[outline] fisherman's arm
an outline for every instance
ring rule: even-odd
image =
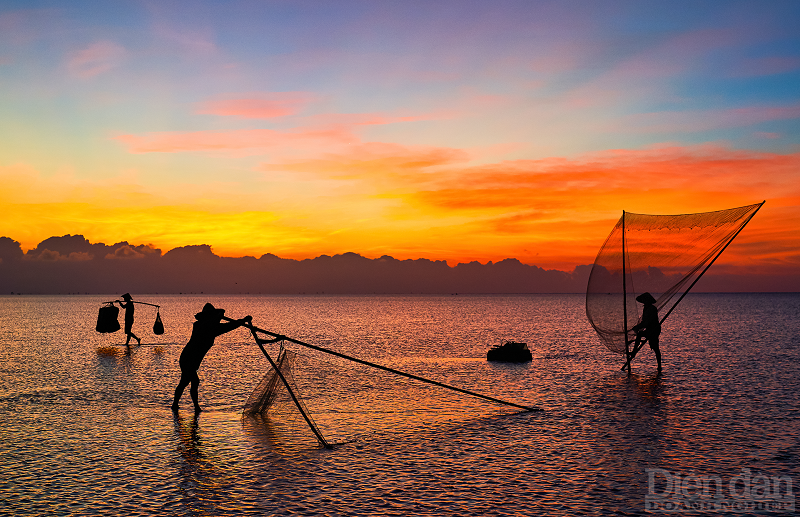
[[[252,320],[252,316],[249,315],[244,318],[237,320],[232,321],[225,323],[220,323],[217,328],[216,335],[218,336],[225,333],[229,332],[244,325],[249,324]]]

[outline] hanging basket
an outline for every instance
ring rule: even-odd
[[[117,331],[121,328],[118,320],[119,308],[111,304],[109,304],[100,308],[96,325],[96,331],[102,333],[112,333]]]
[[[163,323],[160,317],[160,311],[157,311],[157,316],[153,326],[153,333],[157,335],[162,335],[164,332],[164,328]]]

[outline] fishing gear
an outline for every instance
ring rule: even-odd
[[[643,339],[633,350],[630,345],[635,341],[630,335],[640,318],[636,304],[637,293],[654,293],[656,307],[661,314],[660,324],[665,320],[765,203],[761,202],[747,206],[711,212],[673,215],[636,214],[624,211],[599,251],[589,276],[586,293],[586,316],[602,343],[611,351],[625,356],[626,361],[622,368],[630,370],[631,361],[644,343]]]
[[[295,393],[287,377],[293,356],[287,356],[282,346],[279,354],[278,365],[264,348],[263,344],[287,341],[305,347],[350,361],[425,383],[440,387],[463,394],[483,399],[488,401],[521,409],[525,411],[541,411],[541,408],[521,405],[453,386],[350,356],[344,354],[259,328],[249,322],[242,325],[249,329],[254,339],[272,368],[257,387],[247,404],[246,411],[250,414],[265,411],[269,404],[260,404],[256,401],[268,401],[271,395],[265,390],[274,390],[277,384],[275,377],[279,378],[303,417],[322,445],[329,448],[329,446],[309,415],[307,410]],[[228,321],[238,321],[224,316],[221,319]],[[261,338],[258,334],[263,334],[273,339],[267,339]]]

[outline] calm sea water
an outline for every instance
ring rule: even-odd
[[[656,376],[654,355],[647,349],[635,360],[632,376],[619,371],[623,359],[602,347],[586,320],[582,295],[472,296],[140,296],[136,299],[161,305],[166,334],[153,336],[154,307],[138,306],[135,330],[145,345],[125,351],[123,334],[98,334],[94,330],[98,309],[107,296],[0,296],[0,514],[80,515],[101,513],[125,515],[581,515],[644,515],[650,475],[658,493],[665,494],[668,473],[676,491],[681,479],[720,479],[725,483],[744,473],[800,483],[800,294],[694,295],[688,297],[666,322],[662,336],[664,374]],[[297,339],[498,398],[544,409],[539,412],[524,412],[380,372],[299,347],[294,376],[307,408],[334,449],[323,449],[287,401],[280,401],[267,418],[242,418],[241,407],[267,369],[267,362],[244,328],[220,337],[202,365],[200,396],[204,411],[195,419],[187,392],[177,418],[168,408],[179,374],[177,359],[191,331],[193,316],[207,300],[224,309],[231,318],[251,314],[256,325]],[[527,342],[535,358],[521,366],[487,363],[486,349],[506,338]]]

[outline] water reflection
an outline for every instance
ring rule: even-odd
[[[639,485],[643,481],[645,468],[662,465],[671,448],[671,441],[668,430],[668,407],[663,376],[657,374],[641,375],[615,372],[610,375],[599,378],[594,386],[587,387],[583,402],[582,417],[588,417],[591,425],[583,427],[589,432],[584,438],[587,448],[588,456],[585,460],[589,468],[594,471],[599,485],[608,484],[604,488],[609,490],[621,477]],[[640,490],[647,490],[642,484]]]
[[[115,346],[101,346],[96,348],[97,357],[101,359],[112,358],[116,358],[124,356],[130,357],[133,354],[129,346],[124,348]]]
[[[628,381],[635,391],[641,396],[642,400],[658,406],[661,402],[661,398],[664,393],[664,385],[662,381],[662,376],[661,372],[655,372],[645,376],[634,374],[628,375]]]
[[[187,419],[177,413],[174,417],[174,433],[177,440],[177,455],[176,466],[178,477],[177,489],[182,511],[189,515],[210,515],[223,514],[230,497],[231,481],[223,460],[217,457],[219,451],[213,446],[205,446],[208,436],[204,436],[200,424],[200,416],[195,414]]]
[[[271,418],[267,415],[260,415],[242,416],[242,430],[255,449],[270,451],[286,458],[296,457],[305,454],[310,450],[321,448],[311,432],[307,427],[303,427],[304,423],[295,418]],[[287,417],[291,415],[283,415]]]

